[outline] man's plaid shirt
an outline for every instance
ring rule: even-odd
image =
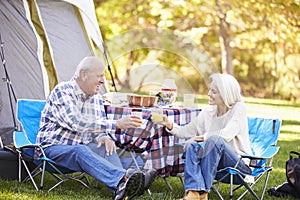
[[[59,83],[53,90],[47,99],[45,107],[43,110],[41,115],[40,128],[38,133],[36,142],[46,146],[57,144],[75,145],[80,144],[87,144],[91,142],[95,139],[97,140],[108,133],[116,132],[116,120],[107,120],[101,94],[97,94],[92,96],[86,97],[85,93],[82,91],[74,79],[70,81]]]

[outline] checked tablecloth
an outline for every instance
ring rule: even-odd
[[[162,177],[175,176],[181,176],[184,170],[184,161],[182,158],[183,150],[181,145],[176,145],[182,141],[167,132],[163,126],[151,123],[151,108],[120,107],[108,105],[106,109],[107,118],[116,120],[121,118],[126,115],[130,115],[132,111],[138,111],[142,112],[143,123],[140,128],[133,129],[119,130],[112,136],[115,140],[118,146],[126,146],[138,153],[141,153],[144,159],[144,168],[149,169],[153,168],[157,170],[158,174]],[[199,113],[202,110],[198,108],[164,108],[164,113],[168,118],[170,120],[180,125],[184,125],[190,122],[192,118],[195,118]]]

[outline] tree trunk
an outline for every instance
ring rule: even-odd
[[[277,53],[277,50],[276,43],[272,44],[274,45],[274,57],[273,55],[274,62],[274,72],[272,73],[273,77],[272,92],[272,97],[276,96],[275,95],[276,87],[277,78],[278,68],[277,58],[276,60]]]
[[[219,39],[221,51],[221,59],[222,71],[223,73],[227,73],[233,75],[234,75],[233,67],[232,62],[232,49],[230,46],[231,38],[229,32],[230,34],[230,29],[229,25],[226,21],[226,13],[223,13],[223,12],[220,5],[219,4],[218,0],[215,0],[216,5],[218,9],[219,15],[219,21],[220,19],[219,28],[220,28]]]

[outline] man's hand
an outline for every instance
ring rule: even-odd
[[[142,119],[141,118],[137,116],[132,115],[130,116],[126,116],[116,121],[117,128],[122,129],[132,128],[136,128],[140,127],[142,123]]]
[[[103,145],[105,145],[106,153],[107,156],[111,156],[113,152],[116,152],[116,147],[115,142],[111,139],[107,137],[104,137],[99,140],[97,148],[99,148]]]

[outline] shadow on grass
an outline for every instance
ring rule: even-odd
[[[299,125],[300,127],[300,119],[298,120],[282,120],[282,125]]]
[[[300,133],[300,129],[299,131],[284,131],[284,133],[294,135],[299,137]],[[294,139],[296,139],[295,137]],[[292,140],[292,139],[291,138],[291,140]]]

